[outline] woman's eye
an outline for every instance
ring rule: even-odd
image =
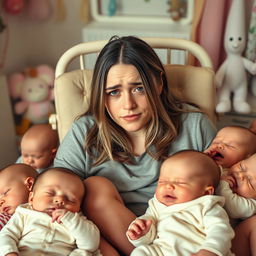
[[[134,91],[137,92],[141,93],[144,92],[144,87],[142,86],[138,87],[136,87]]]
[[[119,92],[118,90],[114,90],[107,92],[107,95],[112,96],[116,96],[120,93]]]

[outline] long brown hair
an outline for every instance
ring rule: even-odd
[[[115,36],[108,42],[99,54],[94,69],[91,85],[91,91],[89,108],[85,115],[92,115],[95,120],[95,124],[89,131],[86,137],[85,144],[85,149],[95,160],[95,165],[99,164],[107,160],[114,160],[128,163],[132,163],[133,151],[132,144],[125,130],[114,122],[106,110],[105,105],[105,89],[108,72],[112,66],[121,63],[135,66],[141,77],[149,107],[152,114],[152,118],[146,128],[146,137],[145,144],[146,152],[150,154],[155,160],[161,160],[167,157],[169,147],[171,143],[178,135],[181,125],[181,113],[187,112],[184,108],[182,102],[174,97],[169,91],[164,68],[159,58],[153,49],[147,43],[140,39],[132,36],[122,37],[120,38]],[[163,86],[161,95],[157,94],[159,85]]]

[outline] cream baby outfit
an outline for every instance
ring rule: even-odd
[[[219,185],[216,191],[217,194],[225,197],[225,203],[224,207],[226,210],[230,218],[236,219],[240,218],[244,219],[256,214],[256,200],[249,198],[245,198],[240,196],[232,191],[227,181],[221,180]]]
[[[145,214],[138,218],[154,220],[149,231],[146,235],[136,240],[129,240],[136,247],[131,254],[131,256],[140,256],[144,255],[157,256],[191,256],[192,253],[197,253],[201,248],[222,256],[233,255],[230,250],[231,246],[231,241],[234,236],[234,232],[229,223],[228,216],[223,208],[224,198],[219,196],[211,195],[207,195],[188,202],[167,206],[159,202],[155,197],[149,201],[149,206]]]
[[[44,256],[48,255],[55,256],[63,256],[67,255],[78,256],[102,255],[97,250],[99,246],[99,242],[100,236],[98,228],[84,216],[80,213],[67,212],[61,219],[62,223],[52,222],[52,218],[48,214],[32,210],[28,203],[17,207],[15,212],[9,221],[3,228],[0,233],[0,256],[3,256],[9,253],[14,252],[21,256]]]

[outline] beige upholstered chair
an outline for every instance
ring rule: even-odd
[[[166,38],[142,38],[154,48],[167,49],[167,62],[165,66],[166,71],[171,93],[175,93],[179,97],[199,105],[204,112],[208,115],[211,120],[215,123],[215,97],[214,74],[212,67],[212,63],[208,55],[202,47],[191,41],[182,39]],[[85,68],[83,56],[90,53],[98,53],[107,42],[105,41],[99,41],[83,43],[77,45],[71,48],[64,53],[59,60],[56,67],[55,91],[56,114],[52,115],[49,120],[53,127],[57,127],[60,140],[62,140],[74,119],[80,114],[84,113],[88,106],[89,99],[90,83],[92,75],[92,71]],[[200,67],[185,65],[173,65],[169,62],[172,49],[179,49],[190,53],[196,57],[201,65]],[[67,68],[72,60],[80,57],[80,70],[76,70],[67,72]]]

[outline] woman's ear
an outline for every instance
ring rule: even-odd
[[[33,187],[34,181],[35,179],[32,177],[27,177],[25,180],[25,186],[27,187],[28,191],[31,191],[32,189],[32,185]]]
[[[214,187],[212,186],[207,186],[205,190],[205,194],[203,195],[213,195],[215,190],[214,191]]]
[[[162,76],[163,78],[163,72],[160,73],[161,78],[160,82],[161,81],[159,85],[158,86],[157,91],[158,89],[158,95],[161,95],[163,88],[163,81]]]

